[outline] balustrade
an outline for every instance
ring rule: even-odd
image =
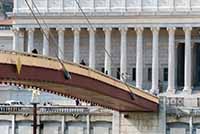
[[[198,0],[146,0],[137,0],[133,1],[129,0],[78,0],[83,10],[87,12],[166,12],[179,11],[177,12],[184,11],[200,11],[200,1]],[[79,8],[76,3],[75,1],[67,0],[34,0],[35,5],[36,5],[41,12],[80,12]],[[23,0],[15,0],[18,1],[14,3],[14,11],[15,13],[20,12],[30,12],[26,4]],[[34,5],[30,2],[31,6],[34,7]]]
[[[37,109],[39,114],[48,114],[55,113],[72,114],[85,114],[89,113],[89,109],[86,107],[81,107],[71,106],[67,107],[66,105],[66,107],[60,106],[62,107],[58,106],[39,106]],[[0,113],[24,113],[31,114],[32,112],[32,108],[34,107],[30,106],[15,106],[4,105],[0,106]]]

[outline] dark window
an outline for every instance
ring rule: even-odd
[[[164,68],[163,73],[163,79],[164,81],[168,81],[168,68]]]
[[[117,79],[120,79],[120,68],[117,68]]]
[[[136,68],[133,68],[132,71],[132,81],[136,81]]]
[[[148,81],[151,81],[152,79],[152,69],[150,68],[148,68]]]

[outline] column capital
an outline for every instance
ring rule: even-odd
[[[110,27],[104,27],[103,30],[105,32],[111,32],[112,30],[112,28]]]
[[[80,32],[81,30],[81,28],[79,27],[74,27],[73,26],[72,31],[76,32]]]
[[[170,27],[167,27],[167,31],[170,32],[168,33],[175,32],[176,28],[177,27],[172,26],[168,26]]]
[[[96,28],[92,27],[94,28],[88,28],[86,29],[90,32],[96,32]]]
[[[20,28],[12,28],[12,30],[15,34],[16,33],[20,31]]]
[[[143,32],[144,31],[144,27],[140,26],[142,27],[135,27],[136,34],[137,32],[138,34]]]
[[[26,31],[30,32],[34,32],[35,30],[35,28],[26,28]]]
[[[46,28],[42,30],[46,33],[49,33],[50,29]]]
[[[127,32],[128,31],[128,27],[119,27],[119,31],[122,32]]]
[[[155,31],[156,33],[159,32],[160,28],[161,27],[151,27],[151,31],[154,33]]]
[[[183,27],[184,32],[191,32],[192,30],[192,26],[187,26]]]
[[[63,31],[65,31],[65,28],[59,27],[61,28],[56,28],[56,29],[58,32]]]

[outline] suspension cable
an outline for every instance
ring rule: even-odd
[[[50,43],[50,40],[46,32],[44,32],[44,31],[41,24],[38,19],[30,5],[27,0],[25,0],[25,1],[31,12],[34,18],[42,31],[42,32],[45,36],[45,37]],[[88,24],[93,31],[95,31],[94,27],[93,26],[88,17],[83,10],[79,2],[77,1],[79,0],[75,0],[75,1],[78,6],[78,7],[82,13]],[[127,89],[131,92],[129,93],[132,100],[134,100],[134,94],[130,88],[126,80],[127,80],[126,76],[125,75],[120,73],[121,78],[122,76],[123,83],[126,85]],[[60,47],[57,45],[56,40],[53,34],[49,31],[49,35],[51,39],[52,38],[54,45],[58,47],[58,49],[62,54],[64,57],[64,54]],[[56,56],[56,57],[61,65],[64,71],[65,74],[65,71],[68,75],[69,74],[70,78],[68,79],[71,79],[71,76],[67,70],[66,69],[62,61],[59,57],[57,51]],[[41,17],[42,17],[42,16],[39,10],[33,0],[31,0],[31,1],[33,5],[40,17]],[[112,63],[112,58],[110,53],[107,51],[105,47],[103,47],[105,52],[109,57]],[[49,28],[48,25],[43,18],[41,18],[42,20],[42,21],[46,27],[47,28]],[[89,69],[90,71],[90,68]]]
[[[122,78],[123,82],[126,86],[127,88],[130,92],[129,94],[132,100],[134,100],[134,94],[130,88],[127,82],[127,78],[126,74],[121,74],[120,72],[120,77]],[[80,10],[87,22],[90,27],[90,28],[94,30],[94,28],[88,17],[83,10],[78,0],[75,0],[76,3]],[[104,46],[104,50],[109,57],[112,63],[112,58],[108,51],[107,51],[105,47]]]
[[[27,0],[25,0],[26,3],[33,16],[40,28],[43,34],[48,41],[49,43],[50,41],[50,40],[47,34],[42,27],[42,26],[38,19],[34,13],[34,12],[31,7]],[[71,75],[70,74],[65,67],[64,64],[60,58],[59,59],[58,53],[56,53],[56,57],[58,61],[62,67],[62,68],[64,72],[64,76],[66,80],[67,78],[67,80],[71,79]],[[53,40],[54,45],[57,46],[57,44],[56,44],[54,39],[56,38],[52,38]],[[30,1],[34,2],[32,0]]]

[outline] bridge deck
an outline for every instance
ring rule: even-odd
[[[91,102],[99,105],[105,107],[121,111],[148,111],[150,112],[158,110],[158,98],[141,90],[127,85],[120,81],[115,79],[95,70],[90,69],[87,67],[76,64],[69,62],[64,62],[64,65],[71,74],[73,79],[69,80],[65,80],[63,76],[62,66],[59,63],[55,58],[46,57],[39,55],[35,55],[24,53],[19,53],[7,51],[0,51],[0,82],[7,83],[5,82],[13,83],[26,86],[32,86],[37,87],[37,89],[60,95],[66,96],[74,98],[78,98],[82,100],[87,102]],[[16,64],[22,65],[21,69],[20,74],[17,73]],[[134,100],[130,96],[130,89],[134,95]]]

